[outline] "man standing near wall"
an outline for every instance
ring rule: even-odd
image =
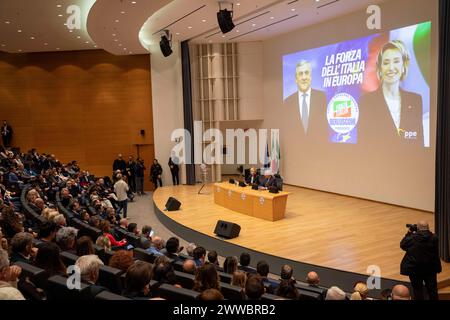
[[[123,216],[123,218],[127,218],[127,207],[128,197],[127,193],[129,189],[128,184],[123,180],[122,175],[122,174],[118,174],[117,177],[118,181],[114,184],[114,188],[117,198],[118,204],[122,210]]]
[[[10,147],[10,143],[12,139],[12,132],[13,134],[12,128],[7,122],[5,119],[3,122],[1,133],[2,134],[3,146],[6,147]]]

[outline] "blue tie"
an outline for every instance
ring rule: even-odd
[[[307,94],[305,93],[301,96],[303,96],[302,109],[302,121],[305,132],[306,132],[308,127],[308,123],[309,117],[307,104],[306,100]]]

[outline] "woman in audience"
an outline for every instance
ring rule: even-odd
[[[357,282],[354,287],[354,291],[351,296],[351,300],[371,300],[368,296],[369,290],[367,286],[364,282]]]
[[[289,299],[297,300],[299,297],[299,292],[295,285],[296,280],[290,279],[288,280],[282,280],[279,285],[276,292],[276,295],[284,298]]]
[[[141,261],[137,261],[132,265],[131,265],[127,271],[125,279],[125,289],[122,294],[126,297],[131,299],[138,300],[148,300],[150,297],[150,283],[152,275],[152,267],[149,263]]]
[[[16,233],[25,231],[24,230],[24,229],[21,218],[19,214],[15,212],[13,208],[5,206],[2,211],[1,214],[1,218],[0,222],[3,232],[4,236],[8,239],[11,239]]]
[[[177,285],[176,282],[175,272],[173,266],[169,260],[166,256],[161,256],[154,260],[154,263],[152,275],[152,280],[155,280],[157,282],[153,288],[158,287],[162,284],[168,284],[175,285],[180,287],[182,286]]]
[[[78,256],[91,255],[95,254],[93,243],[90,237],[86,236],[82,236],[77,240],[76,245],[76,255]]]
[[[122,241],[117,241],[111,233],[109,221],[105,220],[103,220],[100,225],[100,229],[103,233],[103,235],[107,237],[110,241],[113,248],[114,250],[114,247],[121,247],[125,246],[127,242],[126,239],[120,240]]]
[[[48,276],[49,277],[55,275],[66,275],[66,268],[60,257],[60,251],[59,247],[55,244],[50,242],[43,242],[39,247],[36,257],[35,261],[35,265],[40,268],[44,269]]]
[[[230,256],[226,258],[224,262],[224,266],[223,268],[225,273],[229,274],[233,274],[236,270],[237,271],[238,266],[238,262],[236,257],[232,256]]]
[[[133,256],[133,251],[119,250],[114,253],[114,255],[110,258],[109,265],[111,267],[116,268],[126,272],[131,265],[132,265],[134,261]]]
[[[88,212],[86,211],[88,210],[82,209],[81,212],[80,217],[83,222],[87,224],[89,224],[90,216]]]
[[[104,249],[105,250],[111,250],[111,243],[108,237],[103,235],[102,235],[98,237],[95,244],[100,247]]]
[[[216,269],[213,265],[208,263],[201,266],[197,271],[194,281],[194,285],[193,290],[195,291],[202,292],[208,289],[215,289],[220,290],[220,282],[218,274]]]
[[[204,290],[198,297],[199,300],[204,301],[217,301],[224,300],[224,297],[220,291],[216,289],[206,289],[208,290]]]
[[[247,278],[246,273],[243,271],[238,270],[233,273],[231,284],[231,285],[238,286],[242,288],[245,288],[245,286]]]

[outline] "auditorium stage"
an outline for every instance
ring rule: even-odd
[[[409,278],[399,275],[399,266],[404,253],[399,246],[400,241],[406,232],[405,224],[426,220],[434,231],[434,213],[416,210],[292,186],[285,186],[284,190],[291,193],[288,198],[285,219],[275,222],[267,221],[231,211],[214,203],[212,185],[207,185],[203,190],[203,194],[197,194],[201,185],[158,188],[153,196],[154,206],[159,219],[172,231],[188,241],[201,243],[209,250],[215,249],[222,255],[237,255],[244,250],[250,250],[253,258],[252,265],[259,259],[270,260],[272,273],[279,273],[279,267],[284,263],[293,263],[296,268],[296,275],[300,280],[309,269],[319,270],[324,285],[336,284],[336,277],[340,277],[342,285],[357,278],[366,278],[358,274],[367,275],[367,267],[374,265],[379,266],[386,289],[391,283],[387,278],[407,282]],[[224,240],[217,237],[213,233],[217,220],[233,221],[242,227],[239,237],[229,240]],[[166,201],[171,195],[182,203],[180,210],[172,212],[163,211]],[[443,272],[437,276],[444,287],[444,280],[450,279],[450,264],[443,263]]]

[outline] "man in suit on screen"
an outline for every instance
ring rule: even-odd
[[[299,118],[295,117],[296,121],[300,120],[299,124],[303,130],[301,130],[302,134],[308,137],[321,137],[326,140],[327,136],[327,130],[328,126],[326,104],[326,96],[324,92],[318,90],[312,89],[311,85],[312,75],[312,68],[310,62],[303,60],[296,65],[295,77],[298,91],[290,96],[285,100],[285,104],[294,110],[298,110]]]

